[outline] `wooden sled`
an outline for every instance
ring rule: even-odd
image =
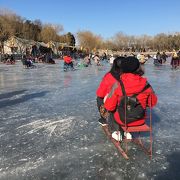
[[[128,143],[131,142],[135,143],[137,145],[152,159],[152,141],[153,143],[152,136],[152,105],[150,105],[149,110],[148,112],[146,108],[146,113],[145,120],[146,118],[145,124],[137,126],[129,127],[126,122],[126,118],[125,121],[125,126],[121,126],[120,130],[121,128],[126,133],[124,134],[131,133],[132,137],[131,139],[127,139],[125,135],[123,139],[121,142],[119,142],[112,138],[112,135],[111,130],[110,130],[108,125],[104,126],[102,126],[102,128],[111,141],[117,149],[122,156],[126,159],[129,159],[128,154]],[[149,142],[145,144],[142,139],[141,134],[145,132],[147,132],[149,135]],[[151,94],[150,97],[151,99]],[[148,125],[147,123],[148,121]],[[138,136],[135,136],[136,135]]]
[[[133,136],[131,140],[125,138],[120,142],[121,141],[117,141],[113,138],[112,137],[111,132],[108,125],[106,126],[102,126],[103,131],[104,131],[107,136],[111,141],[117,149],[119,152],[125,159],[129,159],[128,152],[128,148],[127,143],[132,142],[139,146],[150,158],[151,160],[152,156],[152,128],[145,124],[144,125],[135,127],[131,127],[127,128],[123,127],[124,132],[134,133],[138,133],[138,135],[135,139]],[[142,132],[146,132],[149,131],[150,133],[150,144],[148,148],[145,146],[141,138],[140,133]],[[123,147],[124,146],[126,147]]]

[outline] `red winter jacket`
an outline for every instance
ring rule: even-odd
[[[146,78],[145,78],[141,76],[130,73],[125,73],[121,75],[121,79],[123,82],[125,89],[127,95],[130,96],[137,93],[141,92],[145,86],[147,82]],[[119,82],[115,82],[113,85],[105,102],[105,108],[110,111],[114,111],[116,108],[117,104],[119,104],[120,100],[120,99],[123,95],[121,89],[120,83]],[[157,97],[153,91],[154,90],[150,87],[143,92],[138,95],[137,97],[143,108],[145,109],[147,105],[152,107],[156,105],[157,101]],[[134,122],[129,123],[128,126],[134,126],[141,125],[145,123],[145,119],[141,119]],[[114,113],[114,117],[117,123],[121,124],[119,125],[124,125],[122,121],[121,122],[120,117],[117,111]],[[151,97],[150,99],[150,95],[151,93]]]
[[[96,92],[96,94],[98,97],[103,98],[110,92],[111,88],[116,81],[117,83],[117,80],[112,76],[113,75],[109,72],[105,74]]]
[[[72,58],[69,56],[64,56],[63,58],[65,63],[69,64],[70,63],[72,62]]]

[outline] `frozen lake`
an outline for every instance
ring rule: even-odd
[[[180,117],[180,70],[171,70],[169,63],[165,65],[157,67],[150,62],[145,65],[145,75],[149,80],[158,96],[159,101],[157,105],[153,110],[153,156],[152,160],[134,145],[130,145],[130,150],[129,152],[130,160],[125,160],[117,151],[113,145],[107,138],[98,123],[99,116],[96,105],[96,90],[102,77],[111,67],[106,63],[101,67],[92,66],[87,68],[83,68],[76,71],[63,72],[62,61],[56,60],[56,65],[38,64],[36,69],[23,69],[21,62],[11,65],[0,64],[0,169],[0,180],[40,180],[44,179],[53,180],[84,180],[88,179],[99,180],[126,180],[130,179],[145,180],[176,180],[180,179]]]

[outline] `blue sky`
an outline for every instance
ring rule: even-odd
[[[155,35],[162,32],[167,33],[180,32],[180,0],[73,0],[49,0],[0,0],[0,8],[6,8],[13,11],[22,17],[32,20],[39,19],[44,23],[54,23],[63,25],[64,29],[64,33],[69,32],[75,33],[79,31],[89,30],[92,32],[105,38],[110,38],[118,32],[123,32],[129,35],[140,35],[144,34],[151,35]]]

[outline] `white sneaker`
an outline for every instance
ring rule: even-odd
[[[124,136],[127,137],[125,138],[131,140],[132,139],[132,135],[128,132],[124,132]]]
[[[117,141],[122,141],[122,136],[120,132],[121,131],[114,131],[112,134],[112,138],[116,140]]]

